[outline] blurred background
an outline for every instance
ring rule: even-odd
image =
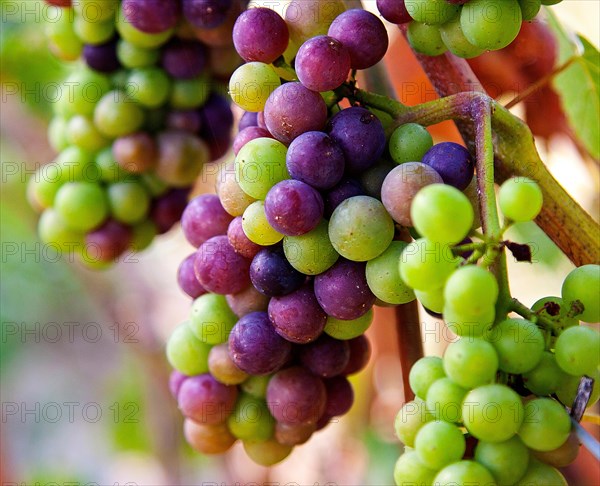
[[[401,448],[393,433],[393,419],[403,400],[393,311],[377,308],[376,319],[368,333],[375,351],[368,369],[353,378],[356,400],[352,411],[298,448],[281,465],[268,469],[253,465],[238,444],[225,456],[203,458],[184,443],[181,417],[167,387],[169,369],[164,356],[164,344],[172,329],[187,317],[191,300],[176,285],[177,266],[192,250],[177,227],[161,237],[145,253],[129,256],[109,271],[93,272],[58,256],[40,243],[36,235],[36,216],[24,197],[27,179],[35,169],[55,157],[45,139],[51,108],[45,87],[62,79],[69,68],[50,56],[45,43],[39,0],[20,2],[1,0],[0,75],[2,98],[0,119],[1,197],[0,220],[1,244],[0,354],[2,418],[0,443],[1,483],[50,484],[80,483],[149,485],[259,483],[267,481],[295,484],[323,483],[393,485],[392,470]],[[573,266],[533,223],[514,226],[508,239],[534,244],[534,265],[509,261],[512,291],[529,306],[540,297],[559,294],[562,281]],[[539,140],[539,150],[551,171],[577,201],[597,219],[600,213],[598,164],[581,153],[564,129]],[[401,101],[413,105],[432,98],[434,93],[398,30],[390,28],[391,46],[385,59]],[[600,2],[567,0],[553,8],[561,20],[599,45]],[[599,465],[583,449],[576,463],[566,470],[571,485],[600,485]],[[442,323],[421,313],[426,353],[441,355],[450,335]],[[458,134],[450,123],[432,128],[435,141],[458,140]],[[213,191],[212,169],[201,177],[196,192]],[[525,108],[519,104],[514,110],[521,115]],[[514,93],[505,93],[502,99],[510,100]],[[587,425],[597,437],[597,426]]]

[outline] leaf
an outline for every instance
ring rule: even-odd
[[[600,158],[600,52],[584,37],[568,33],[559,22],[555,15],[547,9],[549,24],[556,36],[559,50],[558,61],[560,66],[574,56],[578,56],[573,64],[554,78],[553,84],[560,97],[562,106],[573,132],[592,157],[596,159]]]

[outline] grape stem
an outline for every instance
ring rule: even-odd
[[[509,301],[509,310],[532,322],[533,322],[542,327],[556,336],[558,337],[559,331],[555,322],[540,315],[526,306],[517,299],[512,297]]]

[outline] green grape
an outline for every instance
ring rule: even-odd
[[[481,338],[466,338],[461,338],[457,341],[450,344],[447,348],[443,358],[443,365],[446,375],[457,384],[465,388],[471,389],[490,382],[494,379],[498,366],[498,356],[493,346],[488,342]]]
[[[271,377],[271,375],[252,375],[245,381],[241,385],[241,389],[245,392],[255,397],[260,398],[265,398],[266,396],[267,387]]]
[[[305,41],[315,36],[327,34],[329,28],[334,19],[346,10],[346,6],[342,0],[329,0],[326,2],[295,2],[289,5],[285,10],[285,18],[290,34],[291,44],[286,51],[284,55],[288,61],[292,60],[295,56],[298,49]]]
[[[135,46],[143,48],[156,48],[164,44],[171,38],[173,31],[172,29],[156,34],[151,34],[145,33],[137,29],[126,19],[122,8],[119,8],[117,15],[116,26],[119,33],[122,38]]]
[[[144,120],[144,115],[139,106],[122,91],[111,91],[102,97],[96,107],[94,114],[94,122],[101,133],[109,137],[114,138],[130,134],[140,128]]]
[[[90,182],[68,182],[61,187],[58,191],[55,198],[55,207],[58,213],[68,226],[76,230],[85,232],[93,229],[100,225],[108,215],[108,205],[105,192],[102,187],[98,184]]]
[[[556,449],[549,451],[541,452],[543,451],[532,451],[534,457],[546,464],[558,468],[566,467],[575,461],[578,455],[581,444],[575,432],[571,432],[568,439],[560,446]]]
[[[366,276],[369,287],[376,297],[385,302],[391,304],[403,304],[413,301],[415,298],[414,292],[403,282],[400,276],[398,263],[403,250],[408,244],[400,241],[392,241],[388,247],[382,254],[368,262],[366,268]]]
[[[73,5],[75,10],[79,15],[92,22],[100,22],[108,20],[114,20],[118,5],[118,0],[77,0]]]
[[[340,255],[352,261],[366,261],[371,260],[382,254],[389,246],[394,236],[394,223],[381,202],[374,198],[367,196],[356,196],[344,200],[334,211],[329,222],[329,237],[333,246]],[[392,257],[386,261],[391,261]]]
[[[496,483],[500,486],[515,484],[526,472],[529,461],[529,450],[516,435],[506,441],[502,442],[487,442],[483,440],[479,441],[475,449],[474,460],[487,468],[494,477]]]
[[[163,69],[152,67],[133,69],[129,74],[127,80],[126,91],[129,97],[144,107],[153,108],[163,105],[168,99],[170,92],[170,79]]]
[[[107,191],[108,198],[111,214],[115,220],[128,224],[135,224],[140,222],[147,216],[150,206],[150,196],[140,182],[134,181],[129,182],[116,182],[109,185]]]
[[[438,357],[430,356],[418,359],[412,367],[409,373],[409,380],[410,386],[415,395],[423,399],[427,396],[427,392],[430,386],[437,380],[445,376],[442,359]]]
[[[61,178],[62,168],[56,163],[51,163],[39,168],[29,180],[27,187],[27,194],[28,200],[32,206],[38,210],[49,208],[53,205],[56,194],[62,184]]]
[[[102,22],[87,20],[85,17],[77,16],[74,22],[74,30],[76,34],[83,43],[94,45],[102,44],[109,41],[113,36],[115,32],[115,25],[113,20]]]
[[[227,420],[227,424],[232,434],[239,439],[246,440],[253,440],[262,441],[270,439],[274,434],[275,421],[270,413],[265,401],[261,399],[248,394],[242,394],[238,399],[233,412]]]
[[[455,425],[442,421],[435,421],[424,424],[418,432],[415,441],[415,450],[420,460],[428,467],[435,470],[438,470],[449,464],[459,461],[464,455],[466,448],[466,442],[462,432]]]
[[[469,232],[473,223],[474,211],[467,197],[459,190],[451,186],[443,184],[431,184],[421,189],[413,199],[411,207],[411,218],[416,229],[423,237],[435,242],[455,244],[463,240]]]
[[[600,333],[593,329],[582,326],[567,328],[560,335],[556,341],[555,346],[555,353],[556,361],[560,368],[571,375],[580,376],[585,374],[590,375],[597,369],[600,364]]]
[[[506,319],[495,326],[491,333],[485,337],[493,344],[499,358],[499,369],[508,373],[517,374],[521,374],[529,371],[536,367],[540,361],[545,348],[545,337],[535,323],[522,319]]]
[[[432,484],[436,486],[450,486],[465,485],[492,486],[496,484],[492,475],[484,466],[476,462],[467,460],[464,460],[450,465],[438,472],[434,479]]]
[[[169,101],[172,107],[176,109],[180,109],[184,110],[198,108],[204,105],[210,94],[212,86],[209,79],[205,73],[195,78],[189,79],[177,79],[173,80],[170,98]]]
[[[511,438],[519,431],[525,415],[521,399],[517,393],[507,386],[498,384],[492,384],[479,387],[472,390],[465,397],[462,408],[462,414],[465,427],[475,438],[489,442],[502,442]]]
[[[424,307],[429,310],[440,314],[443,313],[444,305],[443,288],[438,288],[428,291],[414,290],[415,296]]]
[[[323,273],[333,265],[339,257],[339,255],[332,245],[329,239],[327,220],[321,220],[317,227],[309,232],[299,236],[285,236],[283,240],[283,246],[285,255],[290,264],[298,271],[307,275],[317,275]]]
[[[100,180],[107,182],[115,182],[127,179],[133,179],[133,176],[122,168],[115,160],[111,146],[99,151],[96,155],[95,160],[95,164],[99,173]]]
[[[127,40],[119,39],[117,46],[117,56],[121,64],[126,68],[131,69],[147,67],[156,64],[160,57],[160,51],[157,49],[148,49],[137,46],[126,41]]]
[[[437,420],[442,420],[446,422],[455,423],[461,422],[462,418],[462,402],[468,391],[468,390],[458,385],[448,378],[444,376],[432,383],[427,392],[426,401],[427,410],[433,414]]]
[[[91,152],[95,152],[105,147],[110,143],[97,129],[91,119],[88,118],[81,115],[74,115],[69,121],[67,127],[67,136],[69,143]]]
[[[258,464],[266,467],[271,466],[283,460],[290,454],[294,447],[280,444],[273,439],[270,439],[266,441],[247,440],[243,441],[244,450],[251,459]]]
[[[268,192],[275,184],[289,178],[286,162],[287,147],[279,141],[269,138],[257,138],[245,144],[238,153],[235,160],[235,168],[238,182],[243,191],[248,195],[256,199],[265,199]]]
[[[461,26],[465,36],[470,43],[483,49],[496,50],[508,46],[516,37],[520,30],[522,19],[521,10],[517,0],[472,0],[463,6],[460,17]]]
[[[575,401],[580,383],[581,376],[578,377],[563,373],[559,386],[556,392],[556,394],[560,401],[567,406],[572,406],[573,402]],[[594,405],[600,397],[600,370],[594,370],[590,377],[594,379],[594,382],[591,395],[587,407],[588,408]]]
[[[269,246],[275,244],[283,239],[283,235],[275,230],[268,222],[265,214],[263,201],[254,201],[244,212],[242,219],[242,227],[245,234],[252,242],[264,246]]]
[[[427,129],[421,125],[414,123],[407,123],[396,128],[392,133],[389,140],[389,151],[392,158],[395,162],[399,164],[407,162],[420,162],[425,154],[433,145],[433,140]]]
[[[468,313],[474,315],[480,314],[488,310],[490,307],[495,305],[499,291],[496,279],[492,273],[476,265],[467,265],[457,269],[448,279],[444,288],[444,302],[460,313]]]
[[[530,21],[534,19],[539,12],[542,4],[541,0],[518,0],[522,15],[522,21]]]
[[[445,0],[405,0],[405,6],[409,14],[415,21],[428,24],[444,24],[455,16],[459,11],[459,6],[448,2]]]
[[[189,327],[187,320],[176,328],[171,335],[167,343],[166,348],[167,359],[172,367],[184,374],[190,376],[196,375],[208,372],[208,357],[211,346],[197,339]]]
[[[470,43],[465,36],[462,30],[460,19],[460,15],[452,20],[440,26],[440,34],[443,42],[450,52],[459,57],[469,59],[481,55],[485,50]]]
[[[518,432],[521,439],[529,448],[539,451],[549,451],[557,448],[563,444],[568,438],[571,428],[571,421],[568,414],[560,403],[550,398],[538,398],[528,402],[525,406],[525,419]]]
[[[430,56],[437,56],[442,54],[447,51],[447,49],[442,39],[439,26],[412,21],[408,24],[407,37],[412,48],[418,53]]]
[[[458,336],[471,337],[478,337],[483,336],[487,338],[489,334],[495,318],[495,308],[492,304],[486,309],[481,309],[478,313],[464,312],[460,312],[456,310],[450,305],[446,303],[443,309],[443,317],[448,329]]]
[[[67,114],[69,115],[78,114],[86,116],[92,116],[99,101],[110,89],[110,82],[108,77],[85,67],[81,67],[69,75],[63,83],[68,89],[61,90],[61,98],[57,101],[65,106],[60,111],[64,111],[63,115]]]
[[[231,76],[229,83],[229,93],[233,102],[246,111],[254,112],[258,112],[263,110],[268,97],[275,89],[281,85],[281,80],[271,66],[260,62],[248,62],[239,67]]]
[[[529,462],[529,465],[525,474],[515,486],[569,486],[563,475],[558,470],[539,461],[532,457]]]
[[[141,174],[140,180],[148,192],[153,197],[157,197],[166,193],[169,189],[169,185],[164,181],[158,177],[155,173],[151,172]]]
[[[131,247],[134,252],[139,252],[149,247],[157,233],[157,228],[155,224],[152,220],[145,220],[132,227],[132,232]]]
[[[423,400],[416,398],[415,400],[405,403],[395,416],[394,426],[397,437],[408,447],[414,447],[415,437],[422,426],[431,421],[434,420],[434,416],[428,411]]]
[[[336,339],[343,340],[347,340],[355,338],[365,333],[372,323],[374,315],[372,309],[369,309],[369,311],[360,317],[352,320],[344,320],[338,319],[332,316],[328,316],[324,330],[325,333]]]
[[[96,168],[93,164],[93,155],[88,151],[76,146],[69,146],[58,155],[54,162],[59,167],[58,175],[60,183],[80,181],[85,180],[93,183],[99,179],[99,174]]]
[[[114,261],[106,261],[101,259],[99,253],[94,248],[87,245],[84,245],[79,248],[76,254],[78,261],[82,264],[87,268],[96,271],[106,270],[110,268],[114,265]]]
[[[600,299],[597,298],[600,293],[600,265],[588,264],[577,268],[570,272],[563,282],[561,293],[563,299],[569,306],[578,299],[584,305],[584,312],[575,317],[585,322],[595,323],[600,321]]]
[[[79,58],[83,48],[83,44],[75,32],[74,27],[74,18],[72,9],[68,8],[60,8],[52,6],[45,6],[48,10],[47,18],[54,20],[46,22],[45,29],[45,34],[49,41],[51,51],[59,58],[66,61],[73,61]]]
[[[55,246],[58,251],[65,253],[75,251],[84,244],[84,236],[83,232],[76,231],[67,226],[55,209],[49,208],[44,211],[41,216],[38,223],[38,232],[41,241],[46,244]]]
[[[400,456],[395,465],[394,470],[394,481],[397,486],[427,486],[432,485],[436,474],[435,470],[430,469],[423,464],[415,451],[405,451],[401,456]]]
[[[214,345],[226,342],[233,327],[236,323],[238,318],[230,308],[224,295],[220,295],[211,293],[208,293],[196,298],[192,306],[189,321],[189,327],[198,339],[209,344]]]
[[[524,385],[532,392],[536,395],[541,396],[553,394],[557,391],[563,381],[566,377],[566,375],[557,364],[554,354],[544,351],[539,362],[536,367],[523,374]]]
[[[544,297],[535,302],[530,308],[538,314],[538,315],[555,323],[558,329],[568,328],[579,324],[578,320],[568,315],[570,308],[562,298],[558,297]],[[555,315],[551,315],[548,311],[552,310]],[[552,304],[549,307],[548,304]]]
[[[416,290],[429,291],[442,288],[447,279],[457,267],[460,259],[452,254],[451,247],[422,238],[410,243],[403,251],[399,263],[400,275],[403,281],[410,287]]]
[[[498,203],[501,211],[505,217],[513,221],[520,222],[532,221],[538,215],[541,210],[543,202],[543,197],[542,192],[539,186],[535,181],[522,177],[510,179],[504,182],[500,187],[498,194]]]
[[[48,140],[52,148],[58,153],[68,147],[69,144],[67,139],[68,135],[67,130],[68,120],[60,116],[54,116],[51,120],[48,126],[47,135]]]

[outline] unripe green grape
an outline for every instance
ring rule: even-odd
[[[425,402],[419,398],[415,398],[415,400],[405,403],[396,415],[394,423],[394,428],[397,436],[404,445],[408,447],[414,447],[415,437],[422,426],[435,419],[432,413],[427,410]]]
[[[208,356],[211,346],[197,339],[189,327],[186,320],[175,329],[167,341],[166,350],[167,358],[171,366],[183,374],[190,376],[196,375],[208,372]]]
[[[47,131],[47,138],[52,148],[57,152],[64,150],[69,144],[67,139],[68,135],[67,130],[68,120],[60,116],[54,116],[49,123]]]
[[[283,246],[285,255],[290,264],[298,271],[307,275],[317,275],[323,273],[333,265],[338,259],[339,255],[332,245],[329,238],[328,231],[328,221],[322,220],[317,227],[305,234],[297,236],[285,236],[283,240]]]
[[[499,485],[513,485],[524,475],[529,463],[529,450],[521,441],[518,436],[515,436],[503,442],[494,442],[479,441],[475,449],[474,459],[481,464],[494,476],[495,482]]]
[[[590,375],[597,369],[600,364],[600,333],[593,329],[582,326],[568,328],[562,332],[556,341],[555,346],[555,353],[556,361],[559,367],[566,372],[574,376]]]
[[[284,17],[289,30],[291,41],[283,55],[289,62],[294,58],[299,47],[307,40],[315,36],[327,34],[329,28],[332,22],[342,13],[346,10],[346,4],[341,0],[333,0],[325,2],[318,1],[310,2],[296,2],[292,3],[285,8]]]
[[[76,0],[73,5],[74,8],[78,15],[91,22],[100,22],[109,20],[114,21],[118,6],[118,0]]]
[[[460,17],[461,27],[465,36],[470,43],[483,49],[496,50],[508,46],[517,36],[521,27],[522,17],[520,6],[517,0],[472,0],[463,6]]]
[[[355,338],[365,333],[372,323],[374,315],[372,309],[369,309],[369,311],[360,317],[352,320],[346,320],[338,319],[332,316],[328,316],[324,330],[325,333],[336,339],[343,340],[347,340]]]
[[[91,152],[95,152],[105,147],[110,143],[98,130],[95,126],[92,120],[81,115],[74,115],[69,121],[67,127],[67,136],[70,144],[76,145],[81,148]]]
[[[75,251],[84,244],[84,233],[72,229],[65,223],[56,210],[49,208],[41,214],[38,224],[38,233],[41,241],[45,244],[55,246],[57,250],[64,253]]]
[[[105,220],[108,215],[108,205],[106,195],[104,189],[98,184],[90,182],[68,182],[61,187],[57,193],[55,199],[55,207],[58,213],[68,226],[76,230],[85,232],[97,227]]]
[[[427,392],[426,403],[427,410],[435,416],[437,420],[442,420],[451,423],[457,423],[462,421],[462,403],[468,391],[468,390],[458,385],[448,378],[444,376],[432,383]]]
[[[74,22],[74,31],[82,42],[86,44],[96,45],[104,43],[110,40],[113,36],[115,32],[115,23],[111,20],[102,22],[86,20],[86,18],[77,15]]]
[[[470,43],[463,33],[460,21],[460,16],[457,16],[456,18],[440,26],[440,32],[443,42],[450,52],[459,57],[467,59],[476,57],[482,54],[485,50]]]
[[[415,439],[415,450],[420,460],[428,467],[435,470],[438,470],[449,464],[459,461],[464,455],[466,448],[466,442],[462,432],[455,425],[442,421],[433,421],[424,425],[419,431]]]
[[[166,193],[169,189],[169,185],[155,174],[154,172],[147,172],[140,175],[140,180],[143,185],[149,194],[153,197],[157,197],[162,195]]]
[[[122,168],[115,160],[111,146],[99,151],[96,155],[95,160],[95,164],[98,170],[100,180],[110,183],[129,179],[133,180],[133,176]]]
[[[56,163],[50,163],[39,168],[29,180],[27,186],[27,198],[31,205],[37,210],[41,210],[49,208],[53,206],[55,197],[58,190],[62,186],[61,176],[62,168]]]
[[[506,319],[496,325],[492,331],[486,337],[493,345],[499,357],[499,369],[508,373],[515,374],[520,374],[525,373],[535,368],[540,361],[545,348],[545,340],[544,336],[536,324],[524,319]]]
[[[443,486],[466,485],[491,486],[495,484],[494,479],[490,472],[483,466],[478,463],[473,461],[464,460],[450,465],[438,472],[434,479],[432,484]]]
[[[51,6],[47,6],[48,10],[47,15],[47,21],[45,27],[45,32],[50,44],[50,48],[53,53],[62,60],[69,61],[73,61],[79,58],[83,48],[83,44],[75,32],[74,27],[74,16],[72,8],[62,8]]]
[[[580,320],[591,323],[600,322],[600,300],[597,295],[600,295],[600,265],[588,264],[577,268],[570,272],[563,282],[562,286],[561,295],[568,307],[575,301],[578,300],[584,305],[584,312],[574,317]]]
[[[171,29],[155,34],[151,34],[145,33],[137,29],[128,21],[126,19],[122,8],[118,9],[116,25],[119,33],[123,39],[138,47],[145,48],[156,48],[167,42],[172,35],[173,30]]]
[[[529,465],[525,474],[516,485],[521,486],[544,485],[561,486],[569,486],[563,475],[556,469],[543,463],[532,457],[529,462]]]
[[[572,406],[577,396],[580,383],[582,376],[577,377],[564,373],[561,380],[558,388],[556,394],[560,401],[567,406]],[[596,370],[589,376],[595,380],[587,407],[588,408],[594,405],[600,399],[600,370]]]
[[[236,438],[244,440],[268,440],[273,436],[275,424],[275,420],[270,413],[266,403],[261,399],[248,394],[242,394],[238,399],[234,410],[227,420],[228,426],[231,432]]]
[[[134,181],[128,181],[126,182],[116,182],[109,185],[107,190],[108,200],[112,217],[118,221],[127,224],[135,224],[141,222],[146,216],[150,207],[150,196],[140,182]]]
[[[184,110],[198,108],[204,105],[210,94],[212,86],[206,73],[195,78],[189,79],[177,79],[173,80],[169,102],[173,108]]]
[[[409,244],[402,252],[399,264],[401,278],[410,287],[417,290],[430,291],[443,287],[447,279],[457,267],[459,262],[458,257],[454,256],[449,246],[422,238]]]
[[[108,137],[115,138],[133,133],[140,128],[144,120],[144,116],[143,112],[136,102],[130,98],[122,91],[114,91],[110,92],[103,96],[96,106],[94,113],[94,122],[101,133]]]
[[[224,295],[220,295],[211,293],[207,293],[197,298],[192,305],[189,321],[189,327],[198,339],[209,344],[214,345],[222,343],[227,341],[230,331],[236,323],[238,319],[228,305]]]
[[[522,15],[522,21],[530,21],[534,19],[539,12],[542,4],[541,0],[518,0]]]
[[[513,221],[520,222],[531,221],[538,215],[542,207],[543,201],[542,191],[536,182],[528,178],[521,177],[510,179],[504,182],[500,187],[498,194],[498,201],[500,209],[505,217]]]
[[[163,105],[167,100],[169,96],[171,86],[170,79],[162,69],[151,67],[134,69],[130,72],[127,80],[126,91],[129,97],[144,107],[153,108]]]
[[[265,441],[247,440],[243,441],[244,450],[251,459],[258,464],[266,467],[271,466],[285,459],[292,451],[294,447],[280,444],[275,439],[270,439]]]
[[[99,173],[93,165],[93,155],[88,151],[76,146],[69,146],[60,153],[54,161],[59,170],[57,174],[60,183],[80,181],[96,182],[99,178]]]
[[[403,282],[400,276],[398,261],[400,260],[401,254],[407,243],[399,241],[392,241],[388,247],[382,254],[375,258],[368,261],[366,267],[366,276],[369,287],[376,297],[387,303],[394,304],[403,304],[413,301],[415,298],[414,292]]]
[[[152,220],[147,219],[137,224],[132,227],[132,232],[131,247],[134,252],[139,252],[149,247],[157,233],[157,228],[155,224]]]
[[[394,481],[397,486],[403,486],[414,485],[416,486],[429,485],[433,484],[436,471],[429,468],[422,463],[415,451],[404,450],[406,451],[400,456],[395,465],[394,470]]]
[[[79,262],[86,268],[91,269],[95,271],[99,271],[106,270],[110,268],[114,265],[114,261],[109,260],[107,261],[101,259],[98,252],[95,246],[82,245],[76,253]]]
[[[414,123],[407,123],[396,128],[392,133],[389,140],[389,151],[392,158],[395,162],[399,164],[407,162],[420,162],[425,154],[433,145],[433,140],[427,129],[421,125]]]
[[[78,114],[86,116],[93,116],[97,104],[110,89],[110,81],[108,77],[85,67],[81,67],[68,76],[64,83],[70,89],[65,89],[61,91],[61,97],[58,102],[65,105],[61,111],[65,112],[69,115]]]
[[[488,342],[481,338],[468,338],[466,337],[450,344],[447,348],[443,358],[443,365],[445,373],[452,381],[465,388],[469,389],[489,383],[494,379],[498,366],[498,356],[493,346]]]
[[[425,399],[429,388],[435,381],[446,376],[441,358],[432,356],[429,356],[418,359],[412,367],[409,373],[409,381],[411,389],[418,397]]]
[[[448,50],[442,39],[439,26],[413,21],[409,23],[407,31],[407,37],[412,48],[418,53],[430,56],[437,56],[442,54]]]
[[[271,377],[271,375],[252,375],[240,385],[241,389],[248,394],[258,398],[265,398],[266,394],[267,387]]]
[[[476,265],[467,265],[457,269],[448,279],[444,288],[444,301],[454,309],[459,312],[475,314],[481,313],[496,303],[499,291],[498,285],[496,279],[492,273]]]
[[[558,329],[562,329],[579,325],[579,321],[575,318],[569,316],[570,307],[561,297],[544,297],[535,302],[530,308],[538,315],[555,323]],[[551,309],[554,314],[557,309],[558,313],[551,315],[550,312]]]
[[[229,93],[233,102],[246,111],[254,112],[258,112],[263,110],[268,97],[281,83],[280,78],[270,65],[258,62],[250,62],[242,65],[232,74],[229,84]]]
[[[248,238],[255,243],[264,246],[270,246],[282,240],[284,235],[276,231],[269,223],[265,214],[263,201],[254,201],[244,212],[242,222],[243,231]]]
[[[419,302],[427,309],[437,313],[442,314],[444,309],[444,305],[443,288],[439,288],[427,291],[415,290],[414,289],[414,293]]]
[[[150,49],[139,47],[123,39],[119,39],[117,46],[117,57],[121,64],[126,68],[131,69],[147,67],[154,65],[160,59],[160,51],[157,49]]]
[[[523,374],[523,378],[524,384],[530,391],[539,396],[550,395],[557,391],[566,377],[566,373],[558,366],[554,354],[545,351],[536,367],[529,371]]]
[[[458,336],[471,337],[487,337],[494,322],[495,316],[495,307],[492,305],[485,309],[480,309],[477,313],[469,312],[459,312],[446,302],[443,309],[443,317],[447,326],[452,332]]]
[[[459,6],[448,2],[445,0],[405,0],[405,6],[409,14],[415,21],[432,25],[443,24],[447,22],[455,16],[459,11]]]
[[[538,398],[528,402],[525,406],[525,419],[518,432],[521,439],[530,449],[541,451],[549,451],[557,448],[563,444],[567,439],[571,430],[571,421],[568,414],[560,403],[550,398]]]
[[[264,199],[271,188],[279,182],[289,178],[289,174],[286,165],[287,147],[279,141],[269,138],[257,138],[245,144],[238,153],[235,160],[235,167],[238,183],[244,192],[255,199]]]

